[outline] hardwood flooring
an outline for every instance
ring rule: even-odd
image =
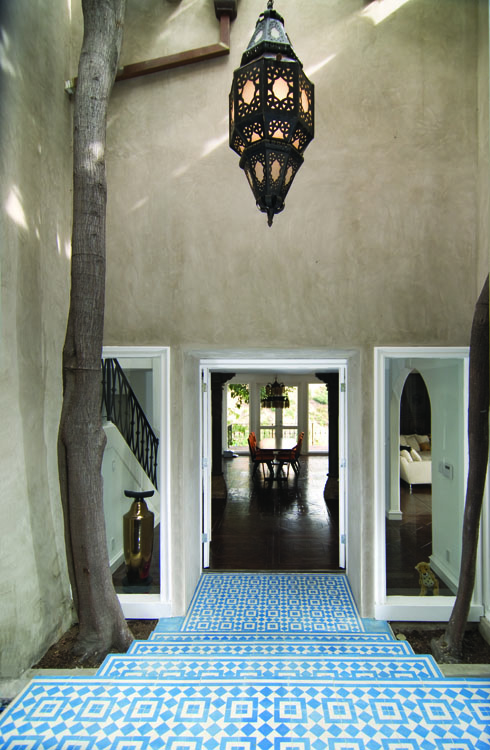
[[[288,480],[266,481],[259,470],[252,479],[249,456],[241,456],[224,461],[224,473],[228,491],[227,503],[214,502],[213,511],[213,530],[211,546],[210,568],[216,570],[339,570],[338,525],[327,509],[323,496],[328,466],[328,456],[301,457],[301,471],[298,478],[291,469]]]
[[[418,571],[414,567],[420,562],[428,562],[432,551],[432,502],[431,485],[417,485],[411,494],[408,486],[402,481],[400,492],[401,508],[403,515],[402,521],[386,521],[386,557],[387,595],[418,595],[420,591]],[[440,582],[440,595],[452,595],[451,591]]]
[[[249,456],[240,456],[234,459],[224,460],[224,474],[228,491],[227,502],[213,501],[213,526],[210,559],[210,570],[283,570],[310,571],[339,570],[338,522],[335,515],[330,513],[323,496],[328,467],[328,456],[301,456],[301,472],[297,478],[291,470],[289,479],[271,482],[264,480],[261,470],[252,478]],[[403,520],[386,522],[387,594],[419,595],[418,575],[414,565],[421,561],[428,561],[432,548],[431,486],[417,486],[411,495],[407,485],[401,484],[401,506]],[[147,593],[159,592],[159,526],[155,529],[154,550],[151,568],[152,584]],[[123,564],[113,577],[116,590],[122,592],[125,569]],[[441,583],[441,595],[452,595]]]

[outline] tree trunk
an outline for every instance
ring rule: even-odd
[[[481,511],[487,470],[489,450],[489,427],[488,422],[489,394],[489,282],[488,276],[475,308],[470,343],[468,429],[469,453],[469,464],[467,488],[463,526],[462,551],[458,590],[453,610],[445,633],[438,639],[432,640],[432,652],[439,662],[448,663],[460,661],[462,657],[462,647],[475,581],[477,551]]]
[[[73,145],[73,220],[70,306],[63,355],[63,401],[58,444],[60,482],[64,516],[67,557],[74,601],[79,621],[78,653],[85,657],[108,652],[112,647],[125,651],[132,639],[112,584],[106,541],[101,470],[105,441],[101,415],[101,363],[104,323],[106,199],[105,151],[107,108],[118,64],[124,20],[125,0],[82,0],[84,31],[75,99]]]

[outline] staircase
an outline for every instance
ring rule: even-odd
[[[394,639],[387,624],[359,618],[346,576],[336,574],[282,573],[208,573],[201,578],[186,617],[161,621],[148,641],[134,643],[126,655],[110,654],[94,678],[36,678],[0,717],[1,749],[38,748],[140,750],[162,748],[176,750],[487,750],[490,746],[490,681],[478,679],[446,679],[430,656],[415,656],[408,644]]]

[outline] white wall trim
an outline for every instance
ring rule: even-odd
[[[145,358],[158,359],[161,373],[161,394],[159,419],[160,441],[159,450],[158,481],[160,497],[160,594],[117,594],[125,617],[130,618],[152,619],[172,616],[171,565],[171,538],[170,487],[171,482],[170,467],[170,347],[105,346],[103,349],[102,358]]]
[[[278,375],[312,375],[316,372],[338,372],[341,382],[347,383],[347,375],[348,359],[345,353],[338,357],[330,356],[322,357],[316,352],[312,352],[311,358],[307,356],[307,352],[302,351],[297,358],[284,356],[278,352],[276,357],[258,357],[254,351],[249,353],[241,352],[239,356],[234,356],[234,352],[229,352],[229,356],[215,357],[206,357],[204,352],[200,353],[200,371],[208,374],[212,372],[257,373],[274,373]],[[347,456],[347,439],[348,411],[347,392],[340,401],[340,407],[339,418],[341,422],[339,433],[339,460],[344,459],[346,464],[339,471],[340,475],[339,538],[339,563],[348,573],[348,539],[345,531],[348,507],[347,479],[348,475]]]
[[[389,621],[402,621],[415,622],[419,621],[436,622],[448,622],[454,605],[455,597],[416,597],[388,596],[383,603],[375,604],[375,619]],[[471,605],[468,620],[472,622],[478,622],[483,615],[483,605]]]

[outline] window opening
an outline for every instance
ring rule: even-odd
[[[260,412],[260,440],[271,438],[285,438],[296,439],[298,434],[298,386],[289,386],[286,388],[290,404],[288,408],[279,408],[273,409],[262,406],[262,400],[265,396],[265,384],[261,387],[260,400],[261,398]]]
[[[250,430],[250,386],[247,382],[243,384],[233,383],[228,385],[227,390],[227,446],[229,450],[236,450],[247,448],[247,440]]]
[[[329,446],[328,404],[328,390],[324,384],[316,383],[310,383],[308,386],[308,413],[309,435],[309,449],[313,452],[328,452]]]

